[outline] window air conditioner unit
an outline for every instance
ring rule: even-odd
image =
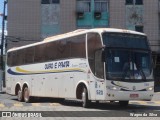
[[[83,19],[84,17],[84,12],[77,12],[77,18],[79,19]]]
[[[101,18],[101,12],[94,12],[94,18],[99,19]]]

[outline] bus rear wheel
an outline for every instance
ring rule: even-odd
[[[82,96],[82,106],[85,108],[89,107],[90,101],[88,99],[88,93],[86,87],[83,87]]]
[[[119,101],[119,105],[123,107],[124,107],[128,106],[129,102],[130,101]]]
[[[24,101],[27,103],[31,102],[31,96],[30,96],[28,87],[25,87],[23,93]]]
[[[24,99],[23,98],[22,92],[19,88],[17,95],[17,97],[18,101],[23,102]]]

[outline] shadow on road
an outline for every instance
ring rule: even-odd
[[[160,106],[143,105],[131,104],[130,103],[127,107],[123,107],[118,104],[118,102],[114,102],[112,103],[108,102],[104,103],[97,103],[93,102],[89,105],[91,106],[87,109],[92,109],[107,110],[160,110]],[[65,106],[81,107],[82,107],[82,103],[81,102],[77,103],[78,102],[72,102],[66,101],[61,104]]]
[[[150,104],[150,105],[133,104],[129,104],[127,107],[123,107],[118,104],[118,102],[113,102],[109,103],[111,102],[100,103],[92,102],[88,108],[87,109],[108,110],[160,110],[160,106],[155,106],[154,104],[154,106]],[[82,107],[82,103],[80,101],[68,100],[53,98],[36,98],[31,102],[34,103],[46,104],[49,103],[58,103],[64,106],[77,107]],[[16,99],[11,99],[13,100],[18,102],[18,100]],[[26,103],[24,104],[28,104],[30,103]]]

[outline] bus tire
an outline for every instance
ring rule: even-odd
[[[83,87],[82,96],[82,106],[85,108],[89,107],[90,101],[88,99],[88,93],[86,87]]]
[[[127,107],[129,103],[129,101],[119,101],[119,105],[123,107]]]
[[[23,97],[25,98],[23,98],[26,103],[27,103],[31,102],[31,98],[32,99],[30,95],[29,96],[29,91],[28,87],[25,87],[23,91]]]
[[[24,101],[22,93],[22,92],[19,88],[17,95],[17,97],[18,101],[23,102]]]

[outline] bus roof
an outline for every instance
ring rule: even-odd
[[[134,31],[124,29],[110,28],[96,28],[92,29],[80,29],[70,32],[58,35],[57,35],[50,37],[46,38],[42,41],[26,45],[20,47],[16,47],[12,48],[7,51],[8,52],[21,49],[37,45],[53,41],[58,40],[65,38],[72,37],[74,36],[83,34],[91,32],[95,32],[99,33],[108,32],[123,33],[135,34],[140,35],[146,35],[146,34]]]

